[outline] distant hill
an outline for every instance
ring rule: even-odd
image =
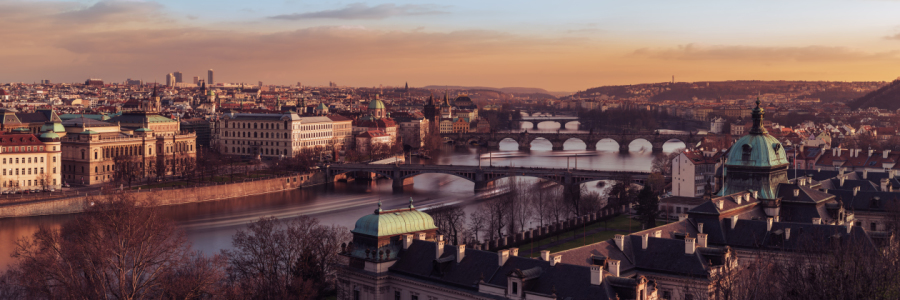
[[[847,103],[848,107],[852,109],[875,107],[881,109],[897,110],[900,106],[900,80],[896,80],[886,86],[885,86]]]
[[[426,89],[443,89],[466,90],[488,90],[511,94],[544,94],[551,95],[556,97],[565,96],[571,94],[568,92],[551,92],[541,88],[515,87],[506,87],[500,88],[476,86],[450,86],[430,85],[422,88]]]

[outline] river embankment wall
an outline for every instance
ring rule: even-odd
[[[192,187],[127,190],[138,202],[152,203],[156,206],[175,205],[220,200],[264,194],[319,185],[327,183],[324,172],[315,172],[313,173],[299,174],[270,178],[248,180],[241,182],[212,184]],[[69,214],[83,212],[93,202],[101,200],[107,197],[100,192],[91,192],[71,197],[4,204],[0,206],[0,218],[7,218]]]

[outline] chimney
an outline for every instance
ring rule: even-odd
[[[839,174],[842,178],[843,177],[845,170],[846,169],[842,167],[840,168],[839,169]]]
[[[881,191],[884,192],[888,190],[889,181],[890,180],[886,178],[882,178],[880,182],[881,187]]]
[[[554,266],[561,262],[562,255],[554,255],[552,258],[551,262],[551,266]]]
[[[838,157],[842,156],[842,148],[838,148],[837,151],[837,155]]]
[[[653,234],[653,236],[657,238],[661,238],[662,237],[661,234],[662,233],[661,230],[656,230]]]
[[[720,200],[715,202],[716,204],[716,208],[717,206],[718,210],[723,210],[724,206],[724,201],[722,200]]]
[[[695,238],[691,237],[686,237],[685,240],[685,254],[692,255],[695,253]]]
[[[508,259],[509,257],[509,250],[504,249],[497,252],[498,254],[498,262],[499,266],[503,266]]]
[[[855,186],[853,189],[853,195],[854,197],[857,196],[858,191],[860,190],[860,186]]]
[[[841,176],[840,178],[840,182],[839,183],[840,187],[843,187],[845,181],[845,177]]]
[[[646,234],[646,233],[641,236],[642,240],[642,249],[645,250],[649,247],[648,246],[649,234]]]
[[[707,241],[708,243],[708,235],[704,233],[698,233],[697,238],[697,242],[698,240],[699,247],[704,247],[704,248],[708,246]]]
[[[465,256],[465,249],[466,251],[465,245],[457,245],[454,247],[456,251],[455,255],[456,259],[456,262],[459,263],[462,261]]]
[[[883,153],[883,158],[886,159],[888,158],[891,151],[892,150],[884,150]]]
[[[736,215],[731,217],[731,229],[734,229],[736,225],[738,218],[738,216]]]
[[[616,234],[614,238],[615,240],[615,242],[620,251],[624,251],[624,235],[620,234]]]
[[[703,233],[704,231],[704,223],[698,223],[698,231],[699,233]]]
[[[543,261],[548,261],[549,263],[550,257],[550,251],[548,250],[542,250],[540,254],[540,256]]]
[[[591,278],[591,282],[590,280],[591,285],[602,285],[602,266],[596,265],[592,265],[590,266]]]
[[[768,217],[766,220],[767,224],[767,232],[770,231],[771,231],[774,219],[772,217]]]
[[[821,225],[822,223],[822,222],[821,218],[813,218],[812,221],[813,224],[817,225]]]
[[[791,229],[792,228],[786,228],[784,229],[785,231],[785,240],[789,240],[790,239]]]
[[[891,179],[893,179],[895,174],[895,170],[891,169],[888,173],[888,177]]]
[[[871,157],[873,155],[874,151],[875,150],[869,149],[868,152],[868,157]]]
[[[853,225],[853,223],[851,222],[846,222],[844,225],[846,229],[848,234],[851,232]]]
[[[755,190],[752,192],[753,196],[754,199],[758,199],[758,191]],[[749,202],[749,197],[748,200]]]
[[[508,249],[510,250],[510,256],[517,256],[518,254],[519,248],[512,248]]]
[[[426,233],[422,232],[418,233],[417,232],[417,236],[416,239],[421,240],[425,240],[426,238]]]
[[[437,241],[444,241],[443,236],[444,235],[437,235],[436,240]]]
[[[867,178],[867,170],[864,169],[863,172],[862,176],[865,181]]]
[[[795,198],[800,196],[799,195],[800,190],[798,189],[794,189],[793,192],[793,194]]]
[[[743,195],[739,195],[735,197],[734,197],[735,199],[735,201],[739,206],[742,202]]]
[[[439,259],[442,255],[444,250],[445,242],[446,241],[438,241],[436,242],[435,259]]]
[[[837,153],[837,148],[833,148],[832,151],[832,156],[838,156]]]
[[[620,260],[609,259],[607,260],[608,266],[608,270],[611,274],[611,276],[618,277],[620,276]]]
[[[413,241],[413,235],[411,234],[404,234],[403,237],[403,249],[405,250],[409,248]]]

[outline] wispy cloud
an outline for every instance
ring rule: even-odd
[[[383,4],[375,6],[369,6],[364,3],[352,3],[343,8],[331,10],[325,10],[313,12],[288,14],[278,15],[269,17],[272,19],[291,20],[318,19],[345,19],[349,20],[358,19],[384,19],[399,16],[412,16],[421,15],[444,14],[448,12],[437,6],[433,5],[424,5],[408,4],[404,5],[388,4]]]
[[[125,1],[105,0],[96,3],[90,6],[79,8],[63,12],[57,16],[57,20],[78,23],[88,22],[93,23],[110,23],[114,22],[118,23],[122,22],[141,21],[162,17],[161,11],[163,6],[154,2]]]
[[[671,48],[642,48],[634,51],[632,55],[671,60],[723,60],[764,61],[799,61],[804,62],[827,61],[846,61],[898,59],[900,51],[874,52],[865,52],[843,47],[815,46],[793,47],[768,47],[737,45],[721,45],[709,46],[694,44],[687,44]]]
[[[885,39],[898,40],[900,40],[900,33],[898,33],[893,35],[887,36],[885,36]]]

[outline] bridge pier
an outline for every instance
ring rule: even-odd
[[[493,181],[489,182],[485,181],[475,181],[475,183],[474,192],[477,193],[486,191],[490,190],[494,188],[494,183]]]
[[[522,145],[521,143],[518,145],[518,149],[521,151],[530,151],[531,149],[530,143],[529,145]]]
[[[392,184],[392,188],[394,192],[401,192],[408,186],[412,186],[414,183],[414,179],[413,177],[409,177],[407,178],[397,179],[393,179]]]
[[[619,146],[619,153],[625,154],[630,152],[629,145],[624,143],[620,143]]]
[[[580,199],[581,195],[581,191],[580,184],[564,184],[564,199],[570,203],[577,203]]]
[[[533,124],[532,129],[534,130],[538,130],[538,126],[539,122],[535,121],[530,122]]]
[[[663,153],[663,148],[662,146],[658,146],[658,148],[655,144],[652,148],[652,153]]]
[[[564,148],[564,142],[552,142],[552,150],[555,151],[562,151]]]
[[[487,145],[488,150],[493,151],[499,151],[500,147],[499,145],[499,141],[489,141],[488,140]]]
[[[586,150],[589,151],[596,151],[597,149],[597,142],[595,141],[585,141],[586,145]]]

